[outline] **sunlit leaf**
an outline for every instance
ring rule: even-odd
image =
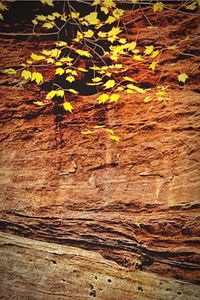
[[[63,106],[65,110],[70,112],[71,113],[72,113],[73,107],[69,102],[65,102],[64,104],[63,102]]]
[[[16,74],[16,70],[12,68],[7,68],[9,69],[5,69],[1,72],[9,75],[11,75]]]
[[[86,130],[84,131],[82,131],[81,134],[86,135],[90,135],[95,133],[97,131]]]
[[[121,95],[115,93],[111,95],[110,98],[110,102],[117,102],[119,100],[120,96]]]
[[[94,35],[94,31],[93,31],[89,29],[88,31],[84,32],[83,33],[86,38],[90,38]]]
[[[41,55],[39,55],[32,53],[31,56],[32,59],[36,61],[39,61],[45,59],[45,57]]]
[[[144,94],[146,91],[143,89],[136,86],[132,84],[128,84],[127,87],[129,89],[134,90],[142,94]]]
[[[77,49],[76,51],[80,56],[84,56],[89,58],[90,57],[92,56],[88,51],[82,50]]]
[[[146,48],[144,53],[147,55],[149,55],[153,52],[154,48],[154,46],[152,45],[148,46],[145,46],[145,48]]]
[[[42,4],[46,4],[50,6],[54,6],[53,1],[54,0],[40,0]]]
[[[108,80],[104,85],[106,90],[107,89],[114,87],[115,83],[115,80]]]
[[[145,96],[144,102],[147,103],[152,101],[153,99],[151,97],[147,96],[146,98]]]
[[[155,12],[160,11],[161,13],[162,9],[163,11],[164,5],[162,2],[158,2],[154,4],[153,7],[153,11]]]
[[[46,95],[46,99],[51,100],[49,99],[53,99],[56,95],[56,92],[58,91],[55,90],[53,90]]]
[[[26,70],[23,70],[21,74],[22,77],[27,80],[31,79],[32,75],[30,71]]]
[[[67,76],[66,79],[68,81],[71,83],[71,82],[75,81],[75,80],[74,76]]]
[[[31,77],[31,81],[34,81],[35,80],[37,84],[39,84],[43,82],[43,75],[41,73],[37,72],[33,72]]]
[[[65,70],[62,68],[57,68],[55,74],[61,75],[64,74]]]
[[[47,22],[43,24],[42,27],[49,29],[53,28],[54,26],[55,25],[49,22]]]
[[[43,102],[39,101],[34,101],[33,103],[39,106],[43,106],[45,104]]]
[[[178,75],[178,81],[184,83],[185,83],[188,78],[189,78],[187,74],[186,73],[182,73]]]
[[[156,65],[159,63],[156,61],[154,61],[150,64],[149,69],[150,69],[154,71],[155,71]]]
[[[134,55],[134,57],[133,58],[138,61],[143,61],[144,60],[141,55]]]
[[[110,137],[109,135],[110,139],[115,141],[118,142],[120,141],[120,137],[116,135],[110,135]]]
[[[98,100],[99,104],[104,103],[109,99],[109,95],[107,94],[103,94],[99,96],[97,100]]]

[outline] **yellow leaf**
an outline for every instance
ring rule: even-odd
[[[109,99],[109,95],[107,94],[103,94],[99,96],[97,100],[98,100],[99,104],[104,103]]]
[[[65,102],[64,104],[63,102],[63,106],[65,110],[70,112],[71,113],[72,113],[73,107],[69,102]]]
[[[97,5],[101,3],[101,0],[94,0],[92,4],[92,6]]]
[[[186,9],[189,10],[195,10],[197,6],[196,7],[197,3],[195,2],[191,3],[190,5],[186,6]]]
[[[154,48],[154,46],[152,45],[148,46],[145,46],[145,48],[146,48],[144,53],[147,55],[149,55],[153,52]]]
[[[66,71],[62,68],[57,68],[55,73],[59,75],[61,75]]]
[[[107,89],[111,88],[115,86],[115,80],[109,80],[104,84],[105,88],[106,89]]]
[[[74,19],[78,19],[80,15],[80,13],[76,12],[71,12],[71,17]]]
[[[178,81],[181,82],[185,83],[188,78],[189,78],[187,74],[186,73],[182,73],[178,75]]]
[[[109,16],[106,21],[105,23],[107,24],[111,24],[116,21],[116,18],[112,17],[114,16]]]
[[[98,13],[97,15],[97,12],[91,12],[90,14],[85,16],[84,18],[88,23],[88,24],[92,25],[96,25],[100,23],[100,21],[97,17]]]
[[[154,63],[153,61],[149,67],[149,69],[153,69],[151,70],[155,71],[156,66],[158,62],[156,61],[154,61]]]
[[[115,7],[117,5],[112,1],[114,0],[104,0],[103,3],[104,6],[111,8],[111,7]]]
[[[31,56],[32,59],[36,61],[39,61],[45,59],[45,57],[43,56],[32,53]]]
[[[107,32],[105,32],[99,31],[97,35],[102,38],[105,38],[107,36]]]
[[[148,96],[144,99],[145,104],[146,103],[147,103],[153,100],[152,99],[152,98]]]
[[[36,25],[38,24],[38,21],[35,19],[33,19],[32,22],[35,26]]]
[[[91,57],[92,56],[89,52],[84,50],[78,50],[80,49],[76,50],[76,51],[80,56]]]
[[[144,94],[146,91],[143,89],[136,86],[132,84],[128,84],[127,87],[129,89],[134,90],[142,94]]]
[[[95,133],[97,131],[85,130],[87,131],[82,131],[81,134],[85,135],[89,135]]]
[[[84,32],[83,33],[86,38],[90,38],[94,35],[94,31],[93,31],[89,29],[88,31]]]
[[[117,8],[113,11],[113,16],[118,19],[124,14],[124,10]]]
[[[96,77],[91,80],[94,82],[99,82],[103,79],[100,77]]]
[[[77,69],[82,72],[87,72],[89,71],[84,68],[80,67]]]
[[[16,70],[12,68],[7,68],[9,69],[4,69],[2,72],[2,73],[9,74],[9,75],[16,74]]]
[[[168,46],[167,49],[170,50],[175,50],[179,47],[176,45],[171,45],[173,46]]]
[[[21,74],[21,76],[27,80],[31,79],[32,75],[30,71],[24,70],[23,70]]]
[[[128,46],[128,50],[131,51],[135,50],[135,49],[137,45],[137,43],[135,42],[131,42],[133,43],[128,43],[127,46]]]
[[[44,21],[48,18],[47,17],[43,15],[40,15],[36,16],[37,20],[42,21]]]
[[[118,101],[120,97],[119,94],[114,93],[114,95],[113,93],[110,97],[110,102],[117,102]]]
[[[155,12],[160,11],[161,13],[162,9],[163,11],[164,5],[162,2],[158,2],[154,4],[153,7],[153,11]]]
[[[122,30],[118,27],[114,27],[108,32],[108,36],[114,36],[119,34]]]
[[[114,131],[111,129],[107,129],[106,127],[105,131],[113,135],[114,135]]]
[[[52,58],[48,58],[46,59],[47,63],[54,63],[54,59]]]
[[[34,81],[35,80],[37,84],[40,84],[43,80],[43,75],[41,73],[37,72],[33,72],[31,77],[31,81]]]
[[[55,97],[56,96],[56,92],[57,91],[53,90],[46,95],[46,99],[50,100],[51,99]]]
[[[106,14],[110,13],[109,12],[108,8],[106,7],[102,7],[99,9],[102,9],[100,10]]]
[[[4,20],[2,13],[0,13],[0,20]]]
[[[4,5],[1,1],[0,3],[0,11],[8,10],[8,7],[7,9],[6,5]]]
[[[78,91],[77,91],[73,89],[68,89],[69,92],[76,94],[78,94]]]
[[[50,56],[53,57],[58,58],[60,56],[61,52],[61,50],[54,48],[56,49],[51,50],[50,52]]]
[[[64,97],[64,90],[60,90],[56,91],[56,96],[60,97]]]
[[[127,81],[135,82],[135,80],[127,76],[123,77],[123,79]]]
[[[75,80],[74,76],[67,76],[66,79],[68,81],[71,83],[71,82],[75,81]]]
[[[154,58],[159,54],[159,51],[157,49],[155,52],[154,50],[151,54],[151,57]]]
[[[141,55],[134,55],[134,57],[133,58],[138,61],[143,61],[144,60]]]
[[[53,28],[54,26],[54,24],[49,22],[47,24],[47,22],[43,24],[42,27],[49,29]]]
[[[110,135],[110,139],[115,140],[113,141],[119,142],[120,141],[120,137],[116,135]]]
[[[133,94],[134,93],[133,90],[129,89],[128,89],[125,91],[129,94]]]
[[[39,101],[34,101],[33,103],[39,106],[43,106],[45,104],[43,102]]]
[[[63,47],[67,45],[68,44],[64,41],[60,41],[56,43],[56,46],[59,47]]]
[[[53,1],[54,0],[40,0],[42,4],[46,4],[50,6],[54,6]]]

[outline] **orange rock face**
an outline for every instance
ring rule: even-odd
[[[36,107],[32,101],[42,99],[44,92],[40,92],[31,84],[21,85],[4,74],[1,79],[0,102],[1,120],[0,146],[1,156],[0,166],[1,180],[0,224],[1,228],[0,249],[2,261],[1,299],[90,299],[94,297],[103,300],[122,299],[126,300],[135,299],[198,299],[199,268],[199,197],[200,193],[199,176],[199,76],[197,52],[199,47],[196,37],[198,30],[197,15],[178,15],[172,10],[157,18],[149,11],[147,15],[150,21],[154,23],[155,28],[149,28],[143,18],[139,20],[140,30],[137,43],[153,43],[160,47],[181,41],[178,55],[173,51],[162,56],[158,71],[162,71],[164,84],[168,85],[167,94],[169,100],[160,102],[156,100],[155,95],[161,82],[160,73],[149,70],[145,65],[139,67],[130,60],[126,60],[131,76],[151,88],[150,95],[154,100],[149,103],[144,103],[144,96],[138,93],[129,95],[121,93],[119,103],[97,105],[97,94],[85,96],[73,96],[71,100],[74,107],[73,114],[65,113],[58,107],[51,105],[44,108]],[[2,67],[17,67],[37,47],[44,47],[39,38],[28,42],[22,39],[5,36],[1,39],[1,59]],[[110,141],[102,130],[93,135],[83,136],[80,131],[91,128],[96,125],[100,125],[114,130],[121,138],[120,142]],[[177,76],[181,67],[189,76],[188,85],[177,84]],[[135,41],[138,30],[132,24],[126,33]],[[193,37],[187,50],[184,39],[187,35]],[[47,78],[51,78],[52,70],[45,70]],[[46,45],[52,41],[46,40]]]

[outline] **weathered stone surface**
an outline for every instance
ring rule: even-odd
[[[158,29],[147,28],[142,18],[138,43],[151,43],[156,40],[157,46],[183,39],[179,49],[181,53],[190,52],[190,56],[174,53],[161,56],[165,85],[169,83],[168,93],[170,100],[162,102],[156,101],[144,104],[143,95],[122,95],[118,104],[96,105],[97,95],[75,97],[71,99],[75,109],[73,114],[66,114],[57,107],[49,105],[45,108],[38,108],[33,103],[34,99],[41,100],[44,96],[44,92],[40,92],[30,84],[13,86],[13,81],[4,75],[1,81],[1,134],[0,191],[2,200],[0,204],[1,231],[16,235],[13,237],[2,233],[0,250],[3,255],[1,299],[89,299],[95,295],[99,299],[150,299],[197,299],[197,284],[199,280],[199,197],[200,193],[199,176],[199,89],[197,85],[199,77],[196,35],[198,31],[197,17],[189,15],[182,15],[177,18],[176,12],[168,11],[164,21],[158,17],[157,22]],[[38,40],[27,43],[23,40],[3,37],[1,54],[3,66],[18,66],[38,44]],[[139,67],[132,62],[130,75],[152,87],[151,94],[154,99],[160,76],[159,72],[148,71],[145,65]],[[81,131],[100,124],[113,129],[121,138],[120,143],[114,143],[102,132],[88,137],[81,135]],[[183,87],[178,85],[176,77],[181,66],[183,70],[190,75],[188,84]],[[193,38],[190,49],[186,49],[184,27]],[[133,26],[129,28],[130,37],[135,40],[138,31]],[[45,75],[50,79],[53,71],[47,69]],[[113,278],[112,285],[106,281],[109,276]],[[148,16],[152,22],[154,17],[150,12]],[[78,275],[73,274],[72,269],[76,269]],[[33,240],[22,239],[18,236],[30,238]],[[158,37],[162,29],[162,39]],[[173,25],[169,23],[173,17]],[[178,282],[175,278],[185,282]],[[34,240],[45,241],[41,243]],[[38,47],[43,47],[42,42]]]
[[[31,299],[40,299],[44,300],[48,299],[67,299],[82,300],[96,298],[96,299],[117,300],[144,299],[167,300],[172,299],[195,300],[199,299],[200,288],[194,285],[191,293],[191,285],[180,281],[169,279],[164,279],[154,275],[139,271],[132,271],[122,267],[113,262],[103,259],[101,255],[80,249],[53,244],[35,241],[25,238],[14,237],[7,234],[1,234],[0,241],[0,271],[1,299]],[[8,263],[11,268],[8,273]]]

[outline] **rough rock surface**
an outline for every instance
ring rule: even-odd
[[[199,259],[199,197],[200,193],[199,176],[199,89],[197,85],[199,78],[197,51],[198,45],[194,37],[189,48],[185,49],[184,38],[188,35],[196,37],[198,30],[197,17],[192,15],[182,15],[177,17],[176,12],[168,11],[163,22],[163,16],[157,19],[157,29],[148,28],[146,24],[141,28],[137,43],[171,43],[182,40],[180,48],[182,54],[187,50],[188,55],[174,53],[161,56],[165,84],[169,84],[168,93],[170,100],[162,102],[156,101],[144,104],[143,95],[129,95],[121,94],[121,100],[115,105],[95,105],[97,95],[79,96],[72,99],[75,110],[73,114],[66,114],[54,107],[38,108],[32,103],[35,99],[40,100],[45,95],[30,84],[21,85],[5,75],[2,76],[0,93],[1,97],[0,167],[1,179],[0,226],[1,230],[0,249],[2,262],[0,299],[89,299],[93,297],[104,300],[120,299],[129,300],[133,297],[137,299],[198,299],[197,286],[200,274]],[[33,50],[36,45],[43,47],[41,40],[28,40],[4,36],[1,40],[1,57],[2,67],[18,66]],[[155,97],[156,86],[160,84],[160,74],[140,67],[135,78],[152,87],[152,97]],[[103,132],[90,136],[81,136],[81,131],[100,124],[113,129],[122,138],[119,143],[112,142]],[[190,75],[187,86],[177,85],[176,73],[181,69]],[[138,31],[130,27],[128,32],[134,41]],[[51,77],[51,70],[46,70],[47,77]],[[162,40],[157,37],[162,28]],[[133,74],[137,66],[132,65]],[[148,17],[152,21],[150,12]],[[111,277],[112,283],[107,281]]]

